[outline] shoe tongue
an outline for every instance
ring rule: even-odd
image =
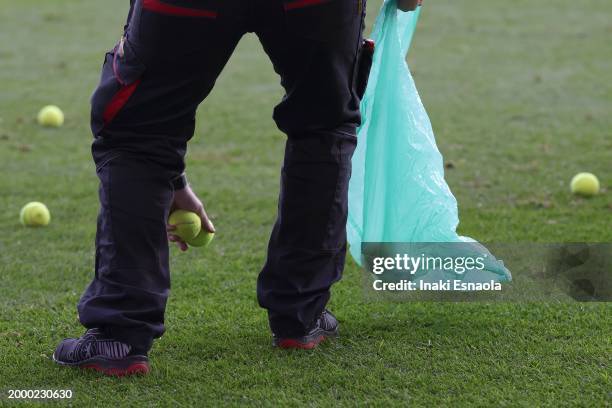
[[[105,339],[91,335],[88,337],[84,338],[82,342],[77,347],[77,352],[80,359],[86,359],[100,355],[112,359],[121,359],[126,357],[131,351],[131,347],[124,343],[111,339]]]

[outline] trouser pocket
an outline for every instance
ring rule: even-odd
[[[91,99],[92,108],[91,117],[93,135],[98,136],[103,128],[111,124],[122,110],[138,87],[146,68],[140,61],[129,41],[122,38],[118,45],[110,52],[106,54],[101,76],[100,82]]]
[[[129,23],[127,33],[128,37],[142,53],[141,57],[146,64],[151,60],[170,59],[206,48],[213,35],[218,27],[218,20],[224,0],[137,0],[134,10]]]
[[[346,238],[345,232],[348,209],[348,186],[351,170],[351,159],[357,139],[352,136],[338,137],[326,134],[318,136],[299,138],[289,138],[286,147],[284,165],[282,170],[278,225],[279,229],[279,240],[284,246],[314,250],[335,251],[344,246]]]

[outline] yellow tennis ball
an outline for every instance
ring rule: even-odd
[[[182,210],[176,210],[169,216],[168,223],[176,226],[176,230],[172,231],[171,233],[178,236],[186,242],[194,239],[201,231],[201,220],[199,216],[193,212]]]
[[[574,194],[585,196],[593,196],[599,193],[600,185],[598,178],[592,173],[583,172],[579,173],[573,177],[570,184],[571,192]]]
[[[64,115],[60,108],[54,105],[49,105],[44,107],[39,111],[37,119],[39,124],[46,127],[59,127],[63,125],[64,121]]]
[[[215,234],[206,230],[202,229],[198,235],[193,239],[192,240],[188,240],[187,242],[190,246],[197,247],[204,247],[208,245],[213,239]]]
[[[47,207],[43,203],[37,202],[30,202],[23,207],[20,212],[20,222],[25,226],[32,227],[36,227],[45,226],[49,224],[50,220],[50,213]]]

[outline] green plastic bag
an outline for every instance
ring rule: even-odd
[[[471,276],[461,275],[454,278],[482,281],[492,279],[499,282],[511,280],[511,276],[504,264],[489,253],[487,249],[470,238],[458,236],[456,230],[459,220],[456,200],[445,181],[442,156],[437,148],[430,121],[419,96],[405,59],[422,7],[412,12],[402,12],[397,9],[396,0],[385,0],[373,30],[372,37],[376,44],[372,66],[366,90],[361,103],[363,122],[358,131],[358,145],[352,160],[353,168],[349,189],[349,215],[347,231],[351,254],[358,264],[363,265],[362,243],[370,242],[397,243],[465,243],[457,246],[440,246],[439,251],[461,252],[435,255],[461,256],[486,255],[487,261],[484,268]],[[420,276],[421,280],[438,279],[441,274],[430,273]]]

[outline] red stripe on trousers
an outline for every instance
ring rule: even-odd
[[[109,103],[106,107],[103,116],[103,121],[105,125],[112,121],[114,118],[125,105],[140,83],[141,81],[140,79],[129,85],[124,86],[115,94]]]
[[[285,10],[289,10],[307,7],[310,6],[317,5],[328,2],[330,0],[296,0],[298,1],[294,1],[287,3],[284,4],[284,8]]]
[[[143,0],[143,8],[145,9],[163,14],[177,16],[192,17],[217,18],[217,13],[213,11],[207,10],[201,10],[175,6],[161,2],[160,0]]]

